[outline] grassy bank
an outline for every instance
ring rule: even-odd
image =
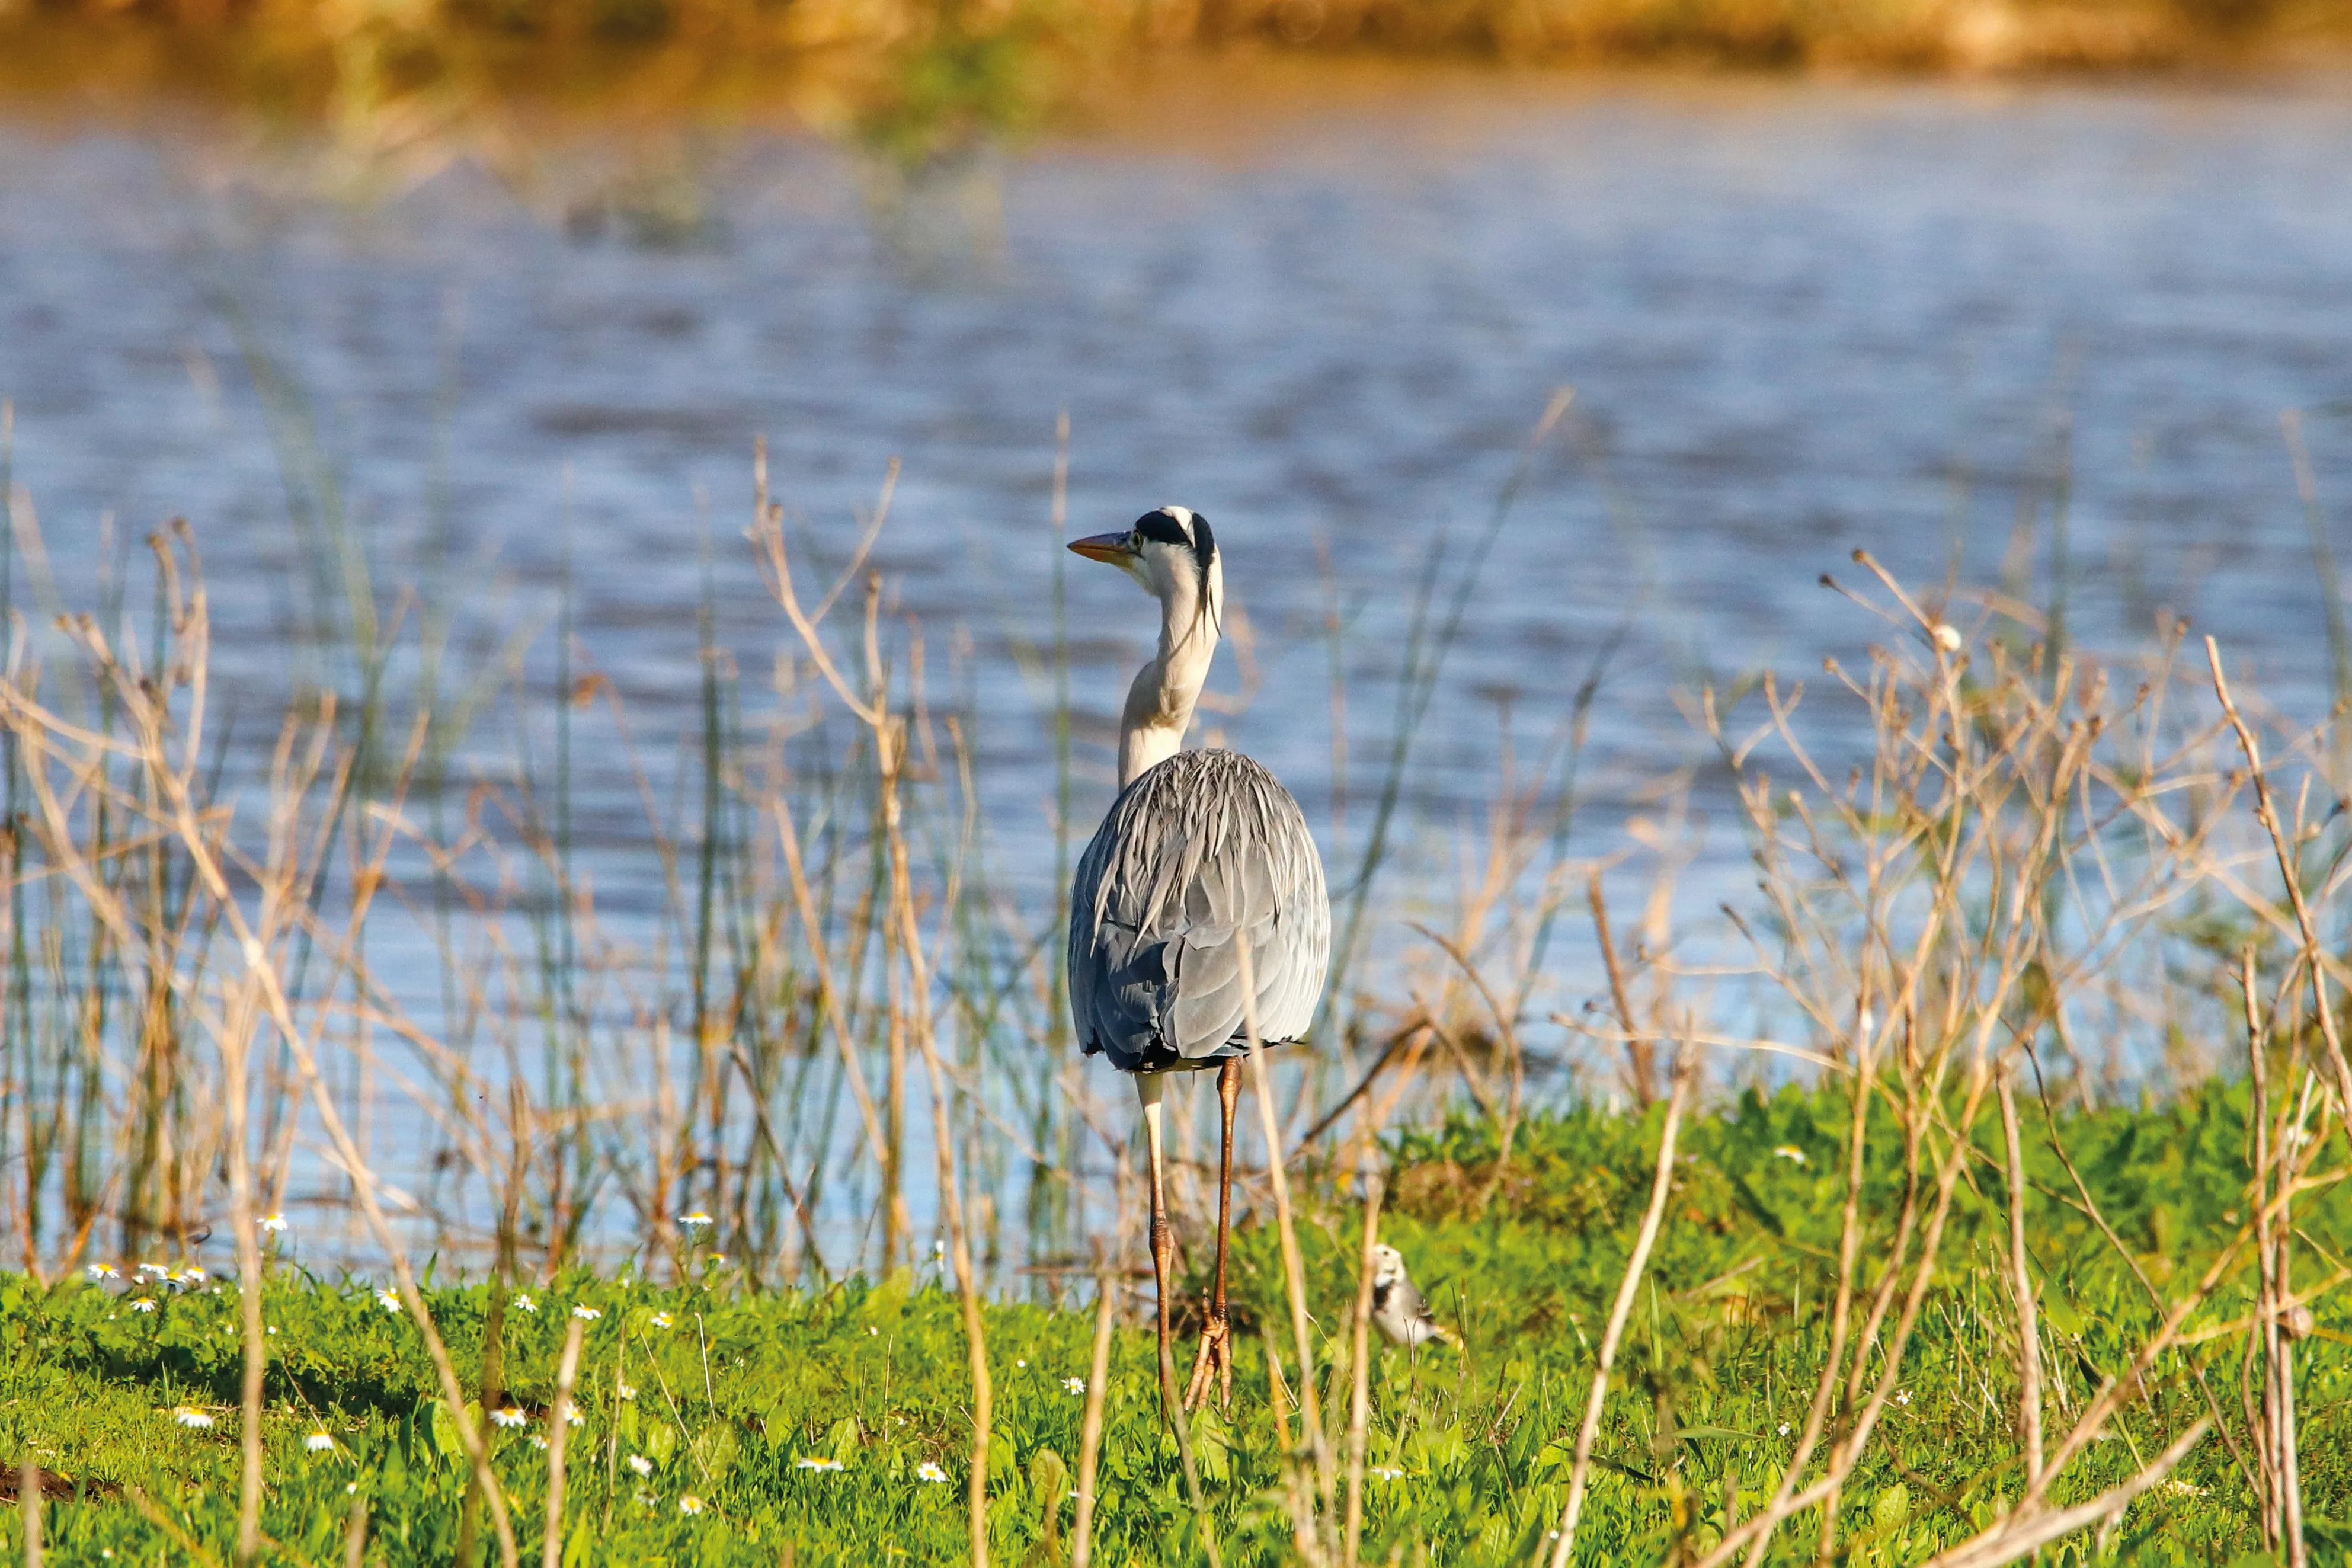
[[[565,1272],[499,1301],[483,1283],[425,1290],[476,1405],[522,1413],[490,1436],[525,1560],[537,1560],[550,1459],[543,1445],[566,1328],[587,1309],[578,1384],[585,1421],[570,1433],[562,1562],[950,1562],[964,1554],[970,1391],[957,1300],[927,1271],[798,1290],[751,1290],[734,1266],[685,1243],[616,1277]],[[1466,1349],[1372,1350],[1362,1499],[1367,1561],[1524,1563],[1558,1522],[1601,1328],[1640,1229],[1663,1118],[1581,1109],[1526,1123],[1498,1173],[1499,1126],[1466,1119],[1403,1141],[1384,1175],[1394,1204],[1382,1224]],[[1693,1119],[1598,1434],[1577,1562],[1693,1561],[1766,1503],[1799,1442],[1834,1326],[1847,1097],[1790,1089]],[[2080,1449],[2052,1492],[2063,1506],[2126,1479],[2203,1417],[2214,1432],[2105,1526],[2067,1537],[2055,1562],[2229,1563],[2261,1548],[2240,1331],[2254,1299],[2242,1283],[2216,1292],[2152,1365],[2132,1370],[2166,1299],[2246,1234],[2245,1087],[2200,1089],[2157,1109],[2031,1115],[2024,1165],[2042,1392],[2054,1430],[2119,1378],[2134,1384],[2101,1439]],[[239,1303],[233,1286],[174,1290],[126,1279],[43,1288],[18,1275],[1,1284],[0,1447],[57,1472],[43,1527],[57,1562],[230,1559],[237,1518]],[[372,1291],[277,1267],[267,1288],[265,1562],[449,1563],[465,1531],[467,1467],[414,1325]],[[1912,1338],[1868,1370],[1895,1387],[1876,1435],[1836,1500],[1845,1561],[1917,1563],[1983,1530],[2024,1485],[1998,1138],[1972,1156],[1986,1194],[1960,1198]],[[1086,1436],[1095,1314],[1000,1303],[984,1313],[994,1400],[985,1512],[998,1561],[1066,1562]],[[1274,1227],[1246,1226],[1241,1238],[1242,1362],[1232,1414],[1196,1416],[1189,1434],[1222,1562],[1285,1562],[1295,1550],[1286,1486],[1313,1481],[1294,1413],[1268,1389],[1269,1334],[1295,1389]],[[1128,1293],[1110,1348],[1092,1560],[1115,1564],[1204,1561],[1174,1438],[1158,1419],[1149,1331]],[[2352,1428],[2352,1316],[2327,1296],[2296,1352],[2306,1528],[2322,1562],[2351,1545]],[[1299,1194],[1322,1425],[1347,1430],[1360,1194],[1319,1184]],[[1891,1227],[1902,1203],[1903,1141],[1885,1120],[1869,1140],[1864,1223]],[[2352,1203],[2334,1185],[2302,1211],[2305,1241],[2330,1259],[2352,1247]],[[1780,1532],[1769,1561],[1812,1562],[1818,1510]],[[17,1549],[23,1517],[0,1517],[0,1548]],[[1829,1427],[1850,1426],[1857,1407],[1839,1399]]]

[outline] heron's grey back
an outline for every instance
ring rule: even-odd
[[[1084,1049],[1108,1054],[1120,1069],[1155,1071],[1219,1059],[1245,1048],[1239,942],[1248,942],[1260,1037],[1268,1043],[1298,1038],[1310,1024],[1322,990],[1330,942],[1329,910],[1320,857],[1295,798],[1261,764],[1234,752],[1208,750],[1179,753],[1147,771],[1121,793],[1082,857],[1073,888],[1068,957],[1074,1021]]]

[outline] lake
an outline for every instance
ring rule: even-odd
[[[319,189],[327,157],[207,120],[0,121],[0,394],[14,401],[14,474],[66,605],[97,603],[103,563],[175,514],[194,524],[213,595],[217,672],[260,759],[290,682],[335,677],[314,629],[341,590],[304,539],[341,518],[384,605],[404,585],[452,625],[467,669],[498,668],[502,639],[539,628],[520,659],[543,687],[568,613],[574,664],[609,678],[661,802],[701,724],[698,616],[704,595],[753,701],[788,635],[745,546],[755,437],[805,548],[837,566],[895,459],[901,476],[874,556],[932,648],[936,700],[969,712],[994,879],[1012,898],[1049,910],[1054,869],[1053,582],[1064,563],[1076,706],[1074,831],[1087,833],[1109,794],[1111,724],[1153,625],[1133,588],[1061,552],[1053,522],[1057,419],[1068,416],[1067,533],[1097,532],[1176,500],[1214,521],[1249,657],[1219,657],[1213,731],[1276,768],[1332,847],[1359,843],[1388,752],[1401,652],[1432,548],[1461,572],[1554,393],[1574,389],[1493,541],[1412,754],[1399,909],[1444,900],[1454,835],[1483,819],[1508,751],[1522,770],[1547,754],[1603,650],[1570,852],[1609,855],[1677,771],[1691,770],[1698,853],[1680,897],[1698,915],[1750,884],[1746,848],[1718,770],[1675,695],[1762,668],[1803,679],[1886,631],[1818,580],[1864,547],[1912,583],[2009,581],[2035,605],[2061,599],[2073,644],[2124,651],[2171,613],[2218,637],[2273,704],[2317,723],[2330,702],[2325,601],[2282,412],[2297,410],[2325,541],[2352,552],[2352,101],[2338,78],[2193,84],[2002,84],[1519,75],[1432,69],[1338,77],[1328,91],[1218,94],[1213,72],[1144,85],[1092,129],[986,154],[910,185],[846,152],[770,130],[573,138],[448,165],[358,199]],[[583,732],[572,776],[578,849],[608,921],[650,921],[663,899],[636,773],[607,731]],[[461,767],[508,778],[517,752],[492,706],[469,736]],[[1853,741],[1854,709],[1816,697],[1824,755]],[[1333,659],[1345,672],[1347,782],[1336,789]],[[1562,996],[1593,984],[1582,950],[1559,961]]]

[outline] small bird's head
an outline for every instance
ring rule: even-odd
[[[1391,1285],[1406,1277],[1405,1264],[1401,1253],[1393,1247],[1382,1243],[1372,1249],[1375,1270],[1373,1279],[1376,1289]]]
[[[1143,514],[1129,530],[1076,540],[1067,548],[1083,556],[1119,566],[1169,608],[1189,604],[1193,616],[1218,619],[1222,598],[1222,564],[1207,519],[1189,508],[1171,505]]]

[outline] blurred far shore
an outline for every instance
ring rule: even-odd
[[[468,129],[698,121],[790,129],[853,141],[913,167],[1008,137],[1117,125],[1170,84],[1261,100],[1356,90],[1436,65],[1531,75],[1594,68],[1911,76],[2228,75],[2335,71],[2352,59],[2352,0],[0,0],[0,113],[134,114],[157,107],[226,108],[291,128],[400,145]]]

